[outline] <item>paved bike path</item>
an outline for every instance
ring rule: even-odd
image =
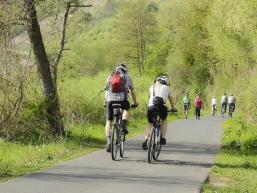
[[[208,118],[200,120],[180,120],[169,124],[169,128],[167,136],[167,145],[164,146],[158,161],[151,164],[147,164],[147,152],[141,149],[142,135],[128,141],[126,145],[125,159],[118,161],[111,161],[111,155],[106,153],[103,149],[90,154],[71,161],[66,162],[50,169],[44,170],[0,184],[0,193],[132,193],[195,193],[200,192],[202,184],[207,177],[211,167],[215,160],[215,156],[219,149],[222,134],[222,130],[221,126],[222,122],[222,118]]]

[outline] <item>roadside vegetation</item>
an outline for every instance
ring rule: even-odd
[[[257,143],[256,139],[257,133],[255,127],[247,126],[245,124],[242,120],[235,119],[231,119],[224,123],[224,135],[222,143],[222,147],[221,151],[218,155],[215,165],[213,168],[208,180],[204,187],[202,192],[207,193],[242,193],[246,192],[253,193],[257,192],[257,183],[256,185],[257,177],[256,175],[257,171]]]
[[[103,106],[103,94],[97,95],[104,87],[106,78],[118,63],[126,63],[133,78],[140,105],[132,114],[131,129],[141,132],[145,121],[145,109],[148,89],[157,75],[162,72],[167,73],[171,78],[171,87],[179,110],[182,110],[181,105],[182,96],[188,91],[192,101],[199,92],[204,102],[205,109],[207,113],[212,96],[217,96],[219,102],[222,93],[233,94],[237,98],[236,115],[240,121],[235,123],[228,122],[230,129],[226,126],[223,143],[226,148],[222,150],[217,162],[223,163],[228,155],[235,156],[250,156],[255,156],[252,146],[256,143],[257,136],[252,133],[257,128],[257,75],[257,42],[256,21],[257,0],[217,0],[207,1],[187,0],[165,1],[153,0],[133,0],[129,1],[117,0],[105,0],[95,2],[92,7],[82,7],[89,2],[83,0],[59,1],[55,0],[35,1],[37,18],[41,28],[41,33],[49,64],[48,78],[52,79],[52,88],[56,110],[61,115],[54,118],[58,119],[59,127],[55,128],[49,124],[54,116],[52,109],[49,109],[49,96],[45,92],[45,84],[42,84],[42,73],[38,70],[40,66],[27,33],[27,25],[30,20],[21,19],[20,15],[27,17],[19,2],[12,4],[0,3],[0,128],[0,178],[21,175],[75,156],[103,147],[104,140],[103,129],[105,116]],[[62,42],[64,13],[69,9],[64,40]],[[57,64],[56,59],[59,53],[61,57]],[[61,50],[60,43],[65,44]],[[73,7],[68,7],[69,2]],[[25,162],[30,158],[31,162]],[[244,168],[248,171],[252,168]],[[227,153],[231,151],[236,153]]]

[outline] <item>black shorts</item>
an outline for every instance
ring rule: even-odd
[[[184,104],[184,111],[189,110],[189,106],[191,105],[187,104]]]
[[[154,105],[150,106],[148,106],[147,115],[148,121],[149,123],[153,123],[153,119],[156,113],[158,114],[161,120],[165,120],[167,118],[168,114],[168,108],[164,105],[163,105],[160,107],[158,107]]]
[[[233,113],[235,109],[235,103],[230,103],[229,106],[230,110],[231,108]]]
[[[112,105],[115,104],[119,104],[121,105],[121,109],[124,110],[128,110],[130,109],[130,105],[129,101],[108,101],[110,102],[106,102],[106,116],[107,120],[108,120],[112,121],[114,117],[113,113],[113,109]]]

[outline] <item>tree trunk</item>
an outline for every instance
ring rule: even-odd
[[[51,74],[49,61],[46,53],[44,44],[42,38],[40,28],[37,17],[34,0],[24,0],[25,4],[25,8],[28,21],[27,29],[30,40],[33,50],[37,63],[38,72],[41,78],[43,89],[43,94],[45,98],[46,110],[48,114],[47,119],[52,130],[55,135],[62,136],[65,134],[63,125],[60,114],[57,90],[54,84],[53,79]]]

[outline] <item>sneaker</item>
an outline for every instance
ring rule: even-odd
[[[106,150],[109,154],[111,151],[111,147],[110,143],[107,143],[106,146]]]
[[[142,148],[143,150],[147,150],[148,149],[147,140],[142,143]]]
[[[163,145],[166,145],[166,138],[161,138],[160,142],[162,146]]]
[[[123,131],[125,135],[129,134],[129,132],[126,127],[125,129],[124,127]]]

